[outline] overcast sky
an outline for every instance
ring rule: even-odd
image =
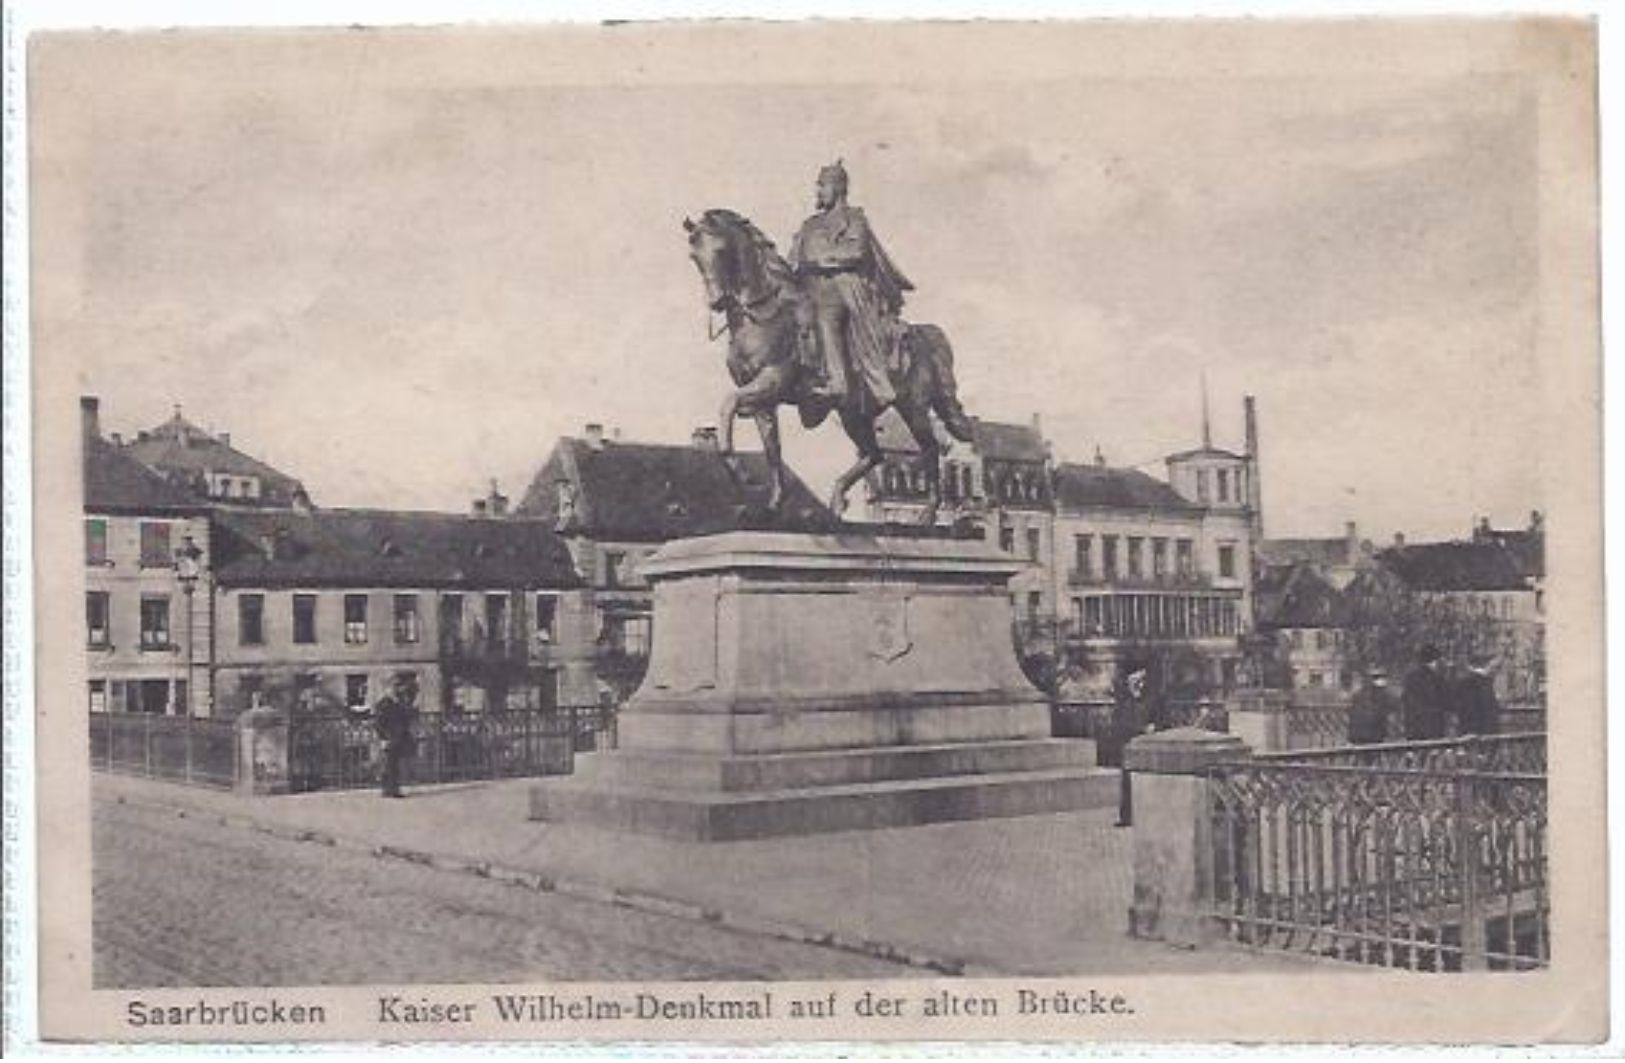
[[[1536,108],[1525,84],[1509,76],[1310,78],[1265,77],[1008,79],[929,84],[571,85],[472,47],[435,51],[418,38],[372,33],[304,39],[61,42],[34,55],[34,332],[40,356],[75,362],[82,390],[102,396],[106,427],[128,433],[163,421],[172,406],[305,481],[319,504],[459,509],[494,475],[517,496],[559,435],[599,419],[634,439],[677,441],[714,416],[727,379],[679,223],[713,205],[742,210],[784,246],[810,207],[817,167],[844,156],[857,202],[916,288],[906,315],[944,326],[956,347],[963,399],[973,414],[1009,421],[1039,415],[1059,457],[1161,469],[1160,456],[1200,440],[1200,374],[1207,373],[1216,444],[1240,449],[1242,394],[1259,397],[1268,533],[1335,534],[1351,519],[1371,535],[1462,536],[1476,513],[1513,525],[1541,503],[1536,406]],[[820,491],[850,454],[838,429],[805,434],[790,418],[790,459]]]

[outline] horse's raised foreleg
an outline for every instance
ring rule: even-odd
[[[755,411],[754,417],[763,446],[770,476],[770,491],[767,505],[770,512],[778,513],[784,497],[784,483],[779,424],[776,409],[771,406]]]

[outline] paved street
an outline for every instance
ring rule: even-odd
[[[98,795],[94,812],[95,982],[100,987],[314,984],[531,980],[734,979],[802,977],[908,977],[922,972],[853,954],[745,934],[700,923],[554,895],[341,849],[291,841],[149,806],[119,803]]]

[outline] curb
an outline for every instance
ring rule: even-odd
[[[395,845],[361,841],[306,828],[284,826],[241,814],[200,809],[180,803],[116,795],[113,799],[117,804],[143,807],[171,813],[178,818],[196,818],[293,842],[312,844],[364,854],[375,859],[401,861],[446,872],[463,874],[514,887],[725,928],[734,932],[849,953],[930,972],[939,976],[960,977],[967,975],[967,962],[892,944],[775,920],[739,914],[653,893],[609,887],[585,880],[561,879],[534,870]]]

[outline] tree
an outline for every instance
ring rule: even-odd
[[[1516,633],[1510,625],[1500,622],[1468,595],[1416,592],[1387,569],[1377,568],[1361,574],[1345,589],[1341,606],[1345,656],[1350,666],[1363,674],[1376,667],[1398,677],[1415,665],[1422,647],[1435,646],[1447,661],[1462,662],[1481,652],[1495,658],[1505,666],[1517,667]]]

